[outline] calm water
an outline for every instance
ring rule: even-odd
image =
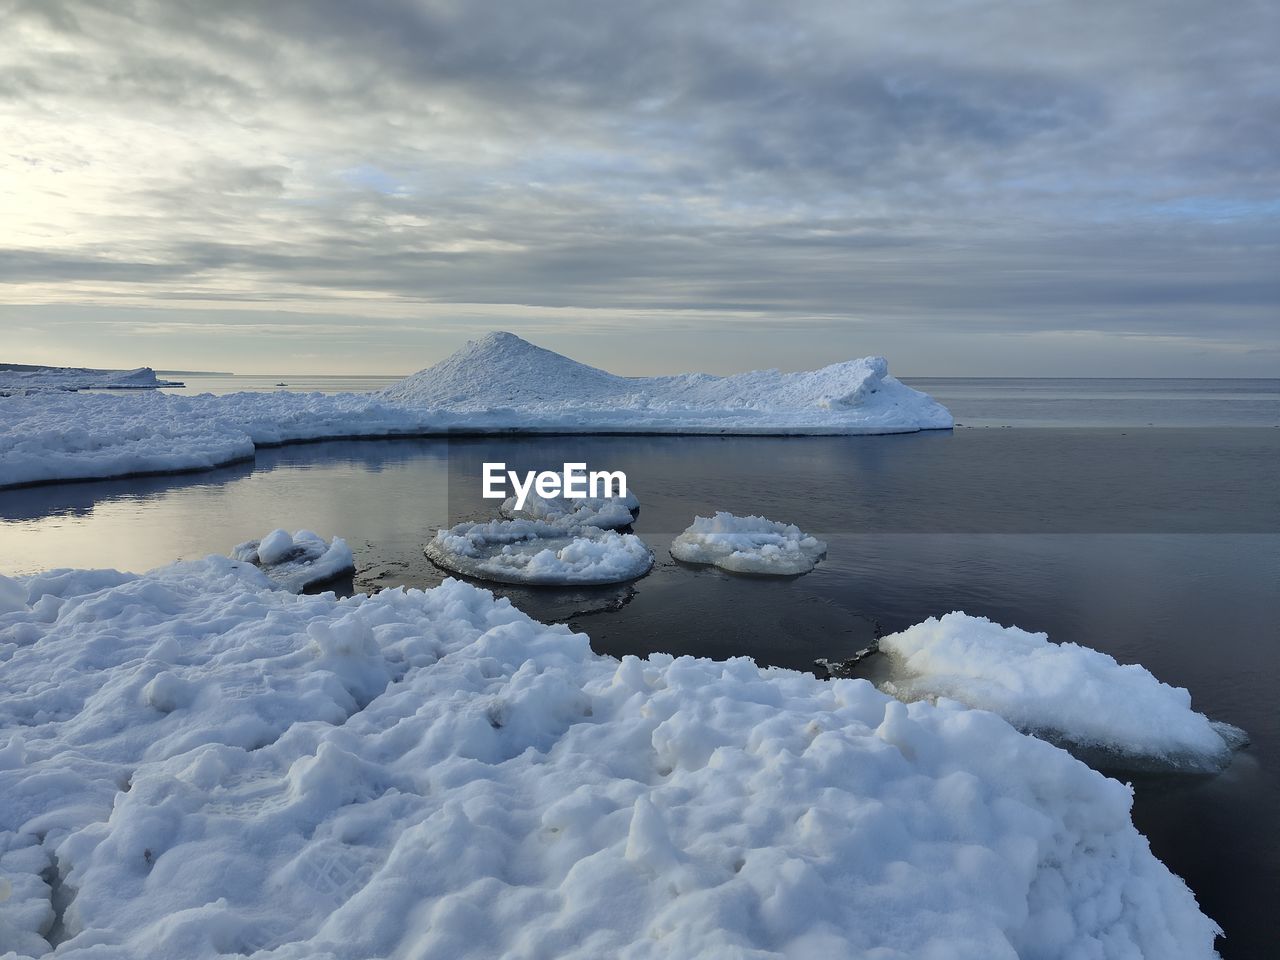
[[[162,392],[187,395],[206,393],[221,394],[236,392],[271,392],[279,390],[331,393],[376,391],[385,388],[403,377],[396,376],[271,375],[196,374],[157,371],[158,378],[180,381],[185,385],[180,388],[167,388]]]
[[[421,546],[440,524],[494,514],[475,482],[481,460],[539,467],[574,459],[625,471],[644,504],[635,528],[660,558],[653,573],[632,585],[599,590],[502,590],[539,619],[567,621],[590,634],[598,651],[614,654],[662,651],[719,657],[746,655],[766,663],[806,669],[819,657],[846,657],[877,635],[957,608],[1099,648],[1126,662],[1142,662],[1163,680],[1190,688],[1196,708],[1248,730],[1254,741],[1220,778],[1138,781],[1135,818],[1159,857],[1190,883],[1205,910],[1227,929],[1226,958],[1276,957],[1274,905],[1280,897],[1280,725],[1273,702],[1280,675],[1280,430],[1258,424],[1256,411],[1275,404],[1280,384],[1252,392],[1226,382],[1245,428],[1130,428],[1155,381],[1136,381],[1134,405],[1111,428],[981,429],[881,438],[570,438],[332,442],[263,450],[255,462],[201,474],[0,491],[0,572],[17,573],[68,565],[141,569],[228,548],[278,525],[343,535],[357,552],[356,590],[433,585],[442,577],[422,556]],[[719,509],[753,512],[797,523],[830,542],[830,555],[812,574],[788,580],[747,579],[672,563],[666,547],[693,515]],[[962,423],[981,407],[1010,422],[1022,411],[1008,382],[946,381],[973,406],[950,400]],[[1079,388],[1057,408],[1084,410],[1099,400]],[[1192,409],[1196,388],[1188,383],[1172,409]]]

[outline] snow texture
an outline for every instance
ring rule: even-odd
[[[251,457],[256,446],[317,439],[462,433],[559,433],[872,434],[950,428],[954,422],[945,407],[889,376],[883,358],[856,359],[807,373],[752,372],[724,378],[700,374],[653,378],[624,378],[588,367],[504,333],[495,333],[468,344],[446,360],[380,393],[327,395],[288,392],[177,396],[141,391],[134,395],[38,393],[0,398],[0,485],[203,469]]]
[[[232,558],[258,566],[272,582],[287,590],[299,592],[313,585],[327,582],[355,571],[353,553],[343,539],[335,537],[330,544],[313,531],[301,530],[292,535],[282,529],[276,529],[259,540],[251,540],[236,546],[231,553]]]
[[[1206,770],[1220,769],[1247,737],[1237,728],[1214,722],[1192,709],[1189,691],[1162,683],[1140,664],[1121,665],[1105,653],[1071,643],[1054,644],[1043,634],[1002,626],[987,619],[954,612],[881,639],[878,647],[894,661],[895,676],[883,689],[904,700],[947,698],[998,714],[1019,729],[1078,747],[1099,749],[1126,759],[1152,758],[1172,766]]]
[[[826,543],[802,532],[798,527],[757,516],[740,517],[721,511],[710,518],[700,516],[672,542],[671,553],[677,560],[697,564],[711,564],[731,572],[761,575],[798,575],[810,571],[827,550]]]
[[[556,521],[515,519],[463,523],[440,531],[425,546],[426,555],[434,564],[465,576],[497,582],[539,585],[607,584],[633,580],[649,572],[655,560],[651,551],[637,536],[564,520]]]
[[[535,622],[492,594],[451,579],[429,592],[395,590],[344,599],[279,591],[253,566],[214,556],[138,575],[69,569],[21,580],[21,606],[0,615],[0,866],[9,894],[0,904],[3,948],[39,957],[56,941],[60,960],[154,960],[252,953],[258,960],[370,958],[832,958],[985,960],[1070,957],[1211,959],[1216,925],[1201,914],[1189,890],[1157,860],[1130,820],[1131,792],[1050,744],[1022,735],[996,716],[951,702],[902,704],[859,680],[826,681],[737,659],[724,662],[662,655],[616,660],[592,654],[587,636]]]
[[[630,526],[639,510],[640,502],[633,492],[629,491],[625,497],[594,497],[568,498],[561,496],[545,498],[532,491],[527,495],[523,508],[517,509],[517,497],[508,497],[500,507],[500,514],[509,519],[547,520],[559,523],[578,524],[587,524],[604,529],[615,529]]]
[[[0,396],[53,391],[72,391],[88,389],[153,389],[161,387],[182,387],[182,382],[159,380],[151,368],[143,367],[132,370],[102,370],[83,368],[40,367],[8,368],[0,364]]]

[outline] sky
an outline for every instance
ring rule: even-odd
[[[0,361],[269,373],[407,374],[437,361],[472,336],[500,328],[620,374],[806,368],[873,353],[888,356],[892,372],[910,376],[1280,376],[1280,5],[1270,0],[925,0],[759,0],[542,0],[272,0],[0,0]]]

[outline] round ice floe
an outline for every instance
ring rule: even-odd
[[[276,584],[290,591],[299,592],[311,585],[324,582],[354,571],[354,559],[351,551],[343,539],[335,537],[330,544],[313,531],[303,530],[291,535],[284,529],[276,529],[259,540],[251,540],[234,547],[230,555],[234,559],[251,563],[257,566]]]
[[[826,543],[802,532],[796,526],[773,521],[757,516],[739,517],[723,511],[710,518],[696,517],[693,524],[672,542],[671,553],[677,560],[697,564],[711,564],[733,572],[770,575],[794,575],[809,572],[826,552]]]
[[[517,508],[517,498],[509,497],[501,504],[500,511],[504,517],[511,519],[544,520],[569,524],[587,524],[604,529],[615,529],[631,525],[640,506],[638,499],[631,491],[621,497],[597,497],[567,498],[560,496],[544,498],[531,491],[521,507]]]
[[[955,611],[880,639],[878,648],[889,656],[893,675],[882,689],[904,700],[946,698],[998,714],[1019,729],[1066,745],[1101,763],[1214,771],[1225,765],[1234,749],[1248,741],[1244,732],[1192,710],[1189,691],[1164,684],[1139,664],[1121,665],[1105,653],[1072,643],[1054,644],[1047,635],[1005,626]]]
[[[440,531],[425,547],[426,556],[439,566],[462,575],[497,582],[541,585],[614,583],[634,579],[648,572],[654,561],[653,554],[638,537],[592,526],[535,520],[496,520],[485,523],[465,523]]]

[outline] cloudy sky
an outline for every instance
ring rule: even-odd
[[[623,373],[805,367],[876,352],[904,375],[1280,375],[1280,5],[1269,0],[1006,0],[835,0],[831,2],[614,0],[274,0],[0,0],[0,360],[265,372],[407,373],[433,362],[474,334],[498,327]]]

